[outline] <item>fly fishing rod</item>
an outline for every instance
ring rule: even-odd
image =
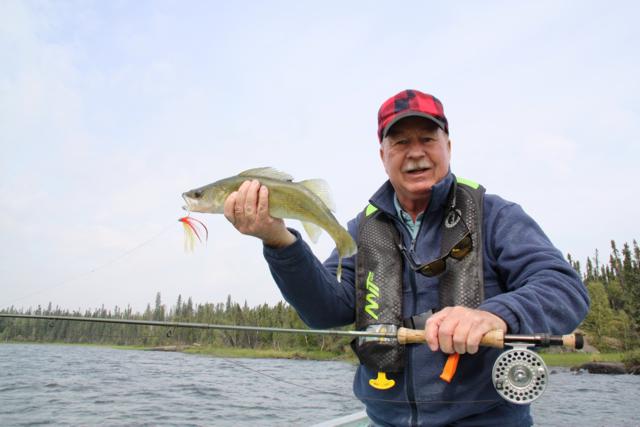
[[[493,330],[484,335],[479,345],[501,349],[507,346],[513,347],[502,353],[495,361],[492,373],[492,381],[497,391],[504,399],[517,404],[527,404],[540,397],[547,385],[548,372],[543,359],[528,347],[538,347],[561,346],[573,349],[581,349],[584,344],[583,336],[579,334],[559,335],[540,334],[524,335],[505,334],[500,330]],[[384,340],[397,340],[399,344],[426,344],[426,336],[423,330],[418,330],[401,327],[378,325],[375,330],[355,331],[324,329],[301,329],[181,322],[99,318],[76,316],[64,316],[0,313],[0,318],[33,319],[56,321],[74,321],[179,328],[193,328],[200,329],[282,333],[340,336],[355,337]]]
[[[395,339],[401,344],[418,344],[427,342],[424,331],[400,327],[394,332],[396,328],[390,327],[388,332],[384,329],[359,331],[324,329],[300,329],[269,327],[217,324],[145,320],[97,318],[91,317],[23,314],[0,313],[0,318],[13,318],[61,321],[81,321],[86,322],[120,324],[177,328],[186,328],[241,331],[323,335],[378,338],[383,339]],[[524,343],[537,346],[546,347],[552,345],[558,345],[578,349],[582,348],[583,341],[581,334],[575,334],[559,336],[554,336],[546,334],[526,335],[517,335],[505,334],[499,330],[494,330],[484,335],[479,345],[503,349],[505,345],[516,343]]]

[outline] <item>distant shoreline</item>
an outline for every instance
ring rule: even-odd
[[[341,361],[357,365],[357,357],[351,353],[337,353],[316,350],[312,351],[300,348],[296,349],[256,349],[225,347],[215,347],[195,345],[145,346],[123,346],[107,344],[52,342],[10,341],[4,341],[0,344],[45,344],[105,347],[122,350],[151,351],[168,351],[215,357],[234,358],[264,358],[310,360],[323,361]],[[578,367],[584,364],[592,362],[618,363],[622,362],[624,352],[600,353],[568,352],[558,353],[547,353],[541,352],[540,355],[549,367]]]
[[[190,354],[217,357],[240,358],[263,358],[286,359],[314,360],[323,361],[343,361],[356,363],[357,360],[354,354],[339,354],[327,351],[299,349],[278,350],[276,349],[257,349],[226,347],[215,347],[195,345],[141,346],[143,345],[122,345],[95,343],[83,343],[28,341],[10,341],[0,341],[0,345],[5,344],[23,344],[46,345],[77,346],[110,348],[120,350],[147,351],[181,352],[186,354]]]

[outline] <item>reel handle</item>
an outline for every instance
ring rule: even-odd
[[[524,343],[543,347],[552,346],[562,346],[573,349],[581,349],[585,343],[582,334],[572,334],[557,336],[547,334],[519,335],[504,334],[502,330],[492,330],[485,334],[481,340],[480,345],[490,347],[502,349],[506,344],[517,343]],[[397,334],[397,339],[400,344],[416,344],[425,343],[426,339],[424,330],[418,330],[400,327]]]

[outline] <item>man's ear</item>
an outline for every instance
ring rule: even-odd
[[[384,142],[383,141],[380,145],[379,152],[380,158],[386,173],[387,171],[384,157],[385,155],[383,147]]]

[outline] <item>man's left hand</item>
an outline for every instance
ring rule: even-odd
[[[507,325],[501,318],[489,312],[460,306],[442,308],[426,321],[425,331],[427,343],[433,352],[439,349],[445,353],[451,354],[456,352],[460,354],[468,353],[475,354],[478,350],[482,337],[491,330],[499,329],[506,333]]]

